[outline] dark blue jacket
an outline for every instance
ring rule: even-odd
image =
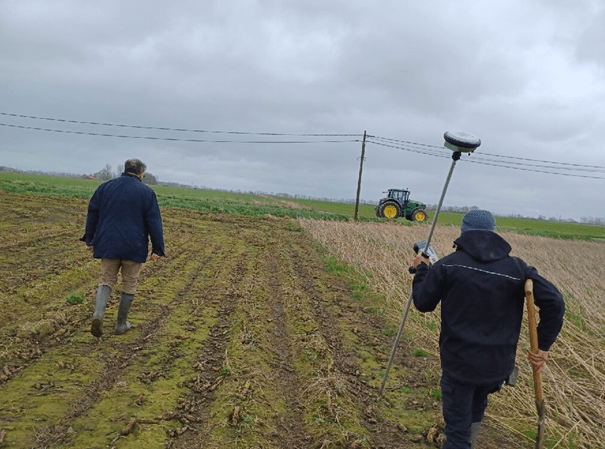
[[[94,258],[120,259],[143,263],[147,260],[149,236],[152,243],[152,253],[161,256],[165,256],[162,221],[155,193],[151,188],[143,184],[139,177],[124,172],[121,176],[101,184],[94,193],[89,203],[85,235],[80,239],[94,248]]]
[[[556,287],[538,274],[537,270],[518,258],[509,256],[511,247],[502,237],[491,231],[471,231],[463,233],[455,242],[457,251],[437,261],[431,268],[424,264],[419,265],[413,281],[413,302],[420,312],[431,312],[441,301],[441,323],[440,348],[442,371],[460,382],[479,385],[488,385],[504,381],[513,370],[524,310],[524,283],[527,278],[533,279],[535,304],[540,308],[540,323],[538,327],[539,349],[547,351],[554,342],[562,326],[565,307],[562,296]]]

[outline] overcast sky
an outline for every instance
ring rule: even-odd
[[[114,169],[128,158],[139,157],[159,180],[223,189],[298,194],[316,197],[355,199],[363,133],[368,133],[360,198],[377,201],[388,188],[410,188],[414,200],[437,204],[451,163],[451,151],[443,148],[445,131],[465,131],[480,138],[483,145],[456,165],[444,204],[448,206],[477,206],[501,214],[570,218],[605,217],[605,3],[597,0],[384,0],[290,0],[118,1],[0,0],[0,164],[21,169],[90,174],[110,163]],[[244,132],[249,134],[191,132],[97,125],[20,117],[6,114],[108,124],[206,131]],[[305,136],[300,134],[346,134],[338,136]]]

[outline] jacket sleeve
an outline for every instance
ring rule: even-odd
[[[565,305],[561,292],[551,282],[540,276],[534,267],[528,267],[529,272],[527,278],[532,279],[534,287],[534,301],[539,310],[538,338],[539,350],[548,351],[557,338],[562,327],[565,310]]]
[[[442,299],[443,292],[442,289],[442,283],[439,277],[439,265],[434,265],[430,269],[426,264],[422,263],[418,265],[412,286],[412,296],[415,307],[421,312],[430,312],[434,310]]]
[[[156,254],[159,256],[165,256],[165,250],[163,234],[163,228],[161,215],[155,192],[153,191],[147,208],[145,218],[152,245],[152,254]]]
[[[98,188],[91,198],[88,208],[86,225],[85,230],[85,235],[79,240],[84,242],[90,247],[94,238],[99,218],[100,200],[100,192]]]

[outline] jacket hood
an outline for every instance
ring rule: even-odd
[[[508,256],[512,248],[501,236],[491,231],[475,230],[477,231],[468,231],[462,234],[454,243],[459,251],[463,251],[468,254],[474,259],[481,262],[490,262],[503,259]]]

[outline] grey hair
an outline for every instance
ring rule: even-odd
[[[129,172],[138,175],[140,175],[146,171],[146,164],[144,164],[141,160],[137,159],[130,159],[125,162],[124,169],[125,172]]]

